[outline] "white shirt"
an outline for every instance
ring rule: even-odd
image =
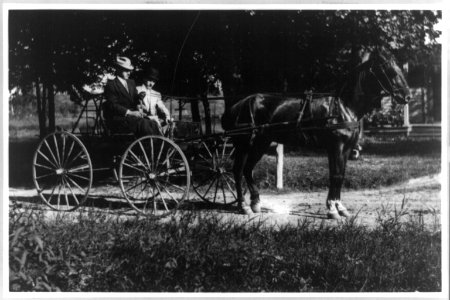
[[[119,76],[116,77],[119,79],[119,80],[123,85],[128,92],[129,92],[128,87],[126,80],[122,78]]]
[[[155,116],[157,115],[157,106],[164,113],[166,118],[170,118],[170,113],[165,106],[161,99],[161,94],[158,92],[152,89],[147,89],[145,85],[142,85],[137,87],[138,94],[139,93],[144,92],[146,93],[145,97],[142,102],[146,111],[148,111],[150,115]]]

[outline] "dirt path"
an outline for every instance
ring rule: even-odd
[[[400,221],[407,221],[413,219],[423,223],[431,230],[439,230],[441,221],[441,197],[440,192],[441,188],[439,176],[435,175],[413,179],[404,183],[380,189],[349,191],[344,190],[342,194],[343,203],[355,217],[357,223],[372,227],[378,224],[378,219],[385,219],[394,217],[402,211]],[[282,225],[291,224],[295,225],[307,220],[316,224],[325,224],[329,226],[337,226],[343,222],[326,219],[325,202],[327,191],[310,193],[273,193],[261,195],[262,213],[249,217],[236,214],[230,211],[199,205],[199,209],[206,214],[213,211],[222,217],[224,221],[231,220],[235,222],[263,222],[268,225]],[[43,210],[48,218],[54,217],[57,213],[51,211],[43,205],[36,206],[37,198],[36,190],[24,190],[10,188],[10,200],[17,200],[24,208],[31,205]],[[92,189],[90,194],[94,199],[108,191],[108,195],[120,195],[118,187],[103,186]],[[126,218],[129,212],[127,208],[122,211],[117,209],[111,210],[111,205],[104,204],[96,209],[101,212],[109,213],[116,218],[119,212]],[[79,213],[65,213],[75,218]],[[106,198],[106,203],[112,199]],[[105,197],[101,197],[104,203]]]

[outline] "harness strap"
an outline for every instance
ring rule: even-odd
[[[358,121],[355,121],[351,122],[343,122],[336,124],[326,124],[324,128],[332,130],[337,129],[351,129],[360,127],[360,122]]]
[[[297,128],[299,128],[301,127],[300,123],[301,124],[303,117],[305,109],[308,103],[311,111],[312,92],[311,92],[309,93],[308,93],[306,98],[303,102],[303,104],[300,110],[299,115],[297,119],[296,125],[297,123]]]

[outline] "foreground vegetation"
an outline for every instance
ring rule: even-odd
[[[191,212],[183,215],[180,219],[162,223],[150,220],[131,220],[123,222],[118,219],[107,219],[104,214],[79,215],[77,222],[69,221],[62,216],[53,221],[41,223],[39,213],[22,213],[13,208],[10,218],[10,291],[47,291],[182,292],[348,292],[377,291],[390,292],[441,291],[441,243],[440,232],[428,232],[417,222],[399,223],[395,217],[380,216],[378,226],[373,230],[357,224],[354,219],[335,227],[313,224],[306,221],[296,226],[269,227],[260,223],[249,223],[244,225],[222,220],[214,215],[204,216]]]

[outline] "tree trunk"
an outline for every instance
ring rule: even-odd
[[[54,88],[53,83],[50,83],[48,86],[48,95],[47,93],[48,99],[48,109],[49,127],[49,132],[51,132],[55,131],[55,101]]]
[[[40,137],[42,138],[47,134],[46,119],[46,102],[45,89],[43,89],[41,94],[41,84],[39,78],[36,81],[36,89],[37,107],[38,111],[39,127]]]
[[[199,103],[198,99],[192,99],[190,102],[191,106],[191,110],[193,122],[197,122],[201,124],[201,121],[199,109]],[[202,126],[200,126],[200,130],[202,131]]]
[[[426,113],[427,115],[426,108],[426,92],[425,88],[422,87],[421,90],[422,97],[421,101],[422,119],[422,123],[426,123]]]
[[[228,24],[228,27],[223,27],[220,33],[221,43],[223,46],[219,69],[220,76],[222,83],[222,87],[225,104],[225,113],[226,115],[237,100],[237,96],[241,88],[241,84],[240,69],[237,63],[237,54],[235,48],[236,40],[234,35],[235,31],[233,31],[233,21],[229,15],[225,14],[221,14],[221,24]]]
[[[212,129],[211,117],[210,108],[209,102],[207,97],[207,93],[204,93],[202,96],[202,101],[204,109],[205,121],[205,130],[206,134],[210,134],[212,133],[211,129]]]

